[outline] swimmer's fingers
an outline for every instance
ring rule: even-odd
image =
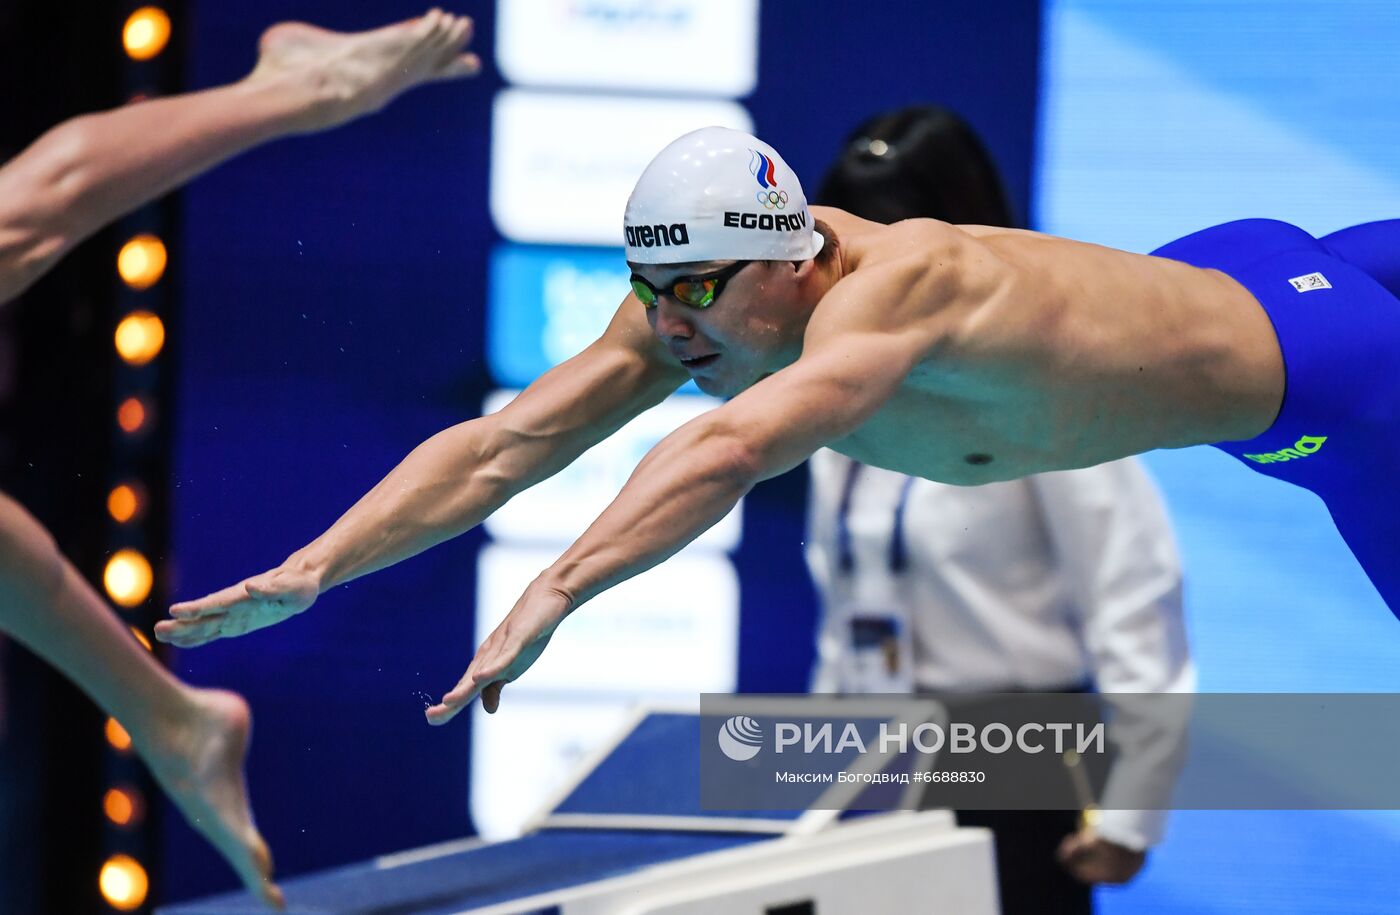
[[[425,714],[430,725],[439,726],[448,723],[474,699],[479,692],[476,684],[464,676],[457,686],[446,694],[439,703],[427,709]]]
[[[197,599],[173,604],[169,610],[171,617],[177,619],[195,619],[213,614],[221,614],[237,604],[249,599],[250,595],[245,581]]]
[[[440,703],[426,710],[426,717],[430,724],[441,725],[450,721],[477,696],[483,686],[491,682],[489,677],[500,672],[496,670],[487,670],[483,664],[483,658],[496,656],[502,637],[503,627],[499,627],[479,648],[475,657],[455,687],[443,696]]]
[[[493,713],[498,709],[502,690],[507,683],[514,682],[530,668],[546,648],[553,633],[570,608],[571,602],[562,592],[532,585],[502,622],[479,647],[466,672],[453,690],[446,694],[440,703],[426,711],[431,724],[444,724],[480,694],[486,712]]]
[[[176,604],[170,608],[171,619],[156,625],[156,636],[161,641],[181,647],[194,647],[220,638],[235,637],[276,624],[307,609],[315,600],[319,592],[319,581],[315,575],[298,569],[281,567],[197,600]]]
[[[428,721],[436,726],[447,723],[479,695],[482,700],[484,710],[493,715],[498,710],[502,691],[505,685],[521,676],[541,654],[549,639],[548,633],[528,640],[513,629],[509,618],[482,644],[466,672],[456,686],[444,696],[439,704],[427,710]]]
[[[156,623],[155,634],[158,641],[182,648],[197,647],[222,637],[222,629],[225,623],[226,615],[220,614],[185,620],[164,620]]]
[[[237,637],[272,625],[286,618],[287,613],[278,612],[232,612],[205,616],[196,619],[163,621],[157,624],[156,633],[159,640],[181,648],[197,647],[219,639]]]
[[[481,695],[483,707],[489,714],[494,714],[499,707],[501,694],[506,684],[506,681],[495,681],[488,685],[481,691]]]

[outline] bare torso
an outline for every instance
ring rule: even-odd
[[[1148,450],[1254,437],[1270,425],[1283,399],[1283,361],[1269,319],[1248,290],[1221,272],[1030,232],[984,227],[956,227],[923,219],[882,227],[837,210],[814,208],[815,215],[832,226],[840,240],[845,275],[869,272],[860,302],[822,300],[812,320],[829,307],[869,308],[873,324],[920,328],[921,358],[895,395],[856,431],[831,447],[863,462],[923,477],[969,486],[1038,472],[1091,465]]]

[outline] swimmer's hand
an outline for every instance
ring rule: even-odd
[[[1123,846],[1098,836],[1089,830],[1081,830],[1065,837],[1057,852],[1057,858],[1062,866],[1075,878],[1084,884],[1124,884],[1133,879],[1146,863],[1146,853]]]
[[[319,594],[319,579],[315,574],[295,567],[282,566],[196,600],[175,604],[170,609],[171,618],[157,623],[155,630],[157,640],[180,647],[196,647],[218,639],[243,635],[278,623],[309,608]]]
[[[425,710],[429,724],[442,725],[451,720],[479,694],[484,708],[489,713],[495,713],[499,706],[503,687],[523,674],[543,652],[556,628],[571,609],[572,601],[562,592],[534,583],[527,590],[504,620],[481,645],[461,680],[438,704]]]

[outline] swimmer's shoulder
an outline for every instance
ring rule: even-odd
[[[983,236],[965,231],[962,227],[930,219],[912,219],[886,226],[835,211],[847,220],[829,221],[841,242],[846,276],[835,285],[813,313],[813,329],[839,325],[848,330],[879,330],[898,333],[925,356],[940,351],[949,340],[966,336],[966,329],[979,312],[1003,299],[1014,285],[1015,269]],[[819,218],[828,223],[825,212]]]
[[[887,225],[866,221],[836,210],[839,220],[830,221],[840,244],[848,278],[863,278],[863,285],[875,285],[887,292],[886,299],[897,297],[911,307],[938,309],[945,303],[978,294],[990,283],[996,283],[1005,266],[988,240],[990,233],[969,232],[963,227],[931,219],[910,219]],[[825,212],[817,218],[827,221]]]
[[[1001,235],[1022,234],[1035,237],[1037,233],[993,227],[955,225],[929,218],[914,218],[890,224],[876,223],[835,208],[811,207],[815,219],[827,225],[836,236],[849,265],[867,269],[878,265],[901,264],[907,268],[926,266],[956,267],[963,260],[985,253],[986,243]]]
[[[931,219],[911,219],[889,224],[874,222],[837,208],[813,206],[811,211],[816,222],[830,227],[846,251],[857,256],[866,255],[878,258],[907,252],[910,245],[926,249],[967,241],[968,235],[960,231],[961,227]]]
[[[844,275],[821,300],[812,316],[817,328],[839,325],[851,330],[883,330],[923,336],[924,329],[934,336],[944,309],[960,297],[963,282],[958,264],[957,239],[945,224],[922,220],[888,226],[871,223],[851,237],[837,229]],[[912,222],[929,222],[925,227]]]

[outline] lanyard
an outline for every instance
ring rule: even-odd
[[[838,553],[838,571],[849,576],[855,572],[855,559],[851,544],[849,517],[854,490],[863,465],[856,461],[851,461],[844,483],[838,510],[836,537]],[[908,562],[903,520],[911,488],[916,478],[906,475],[901,485],[898,501],[895,508],[890,539],[888,562],[890,573],[899,574],[906,570]]]

